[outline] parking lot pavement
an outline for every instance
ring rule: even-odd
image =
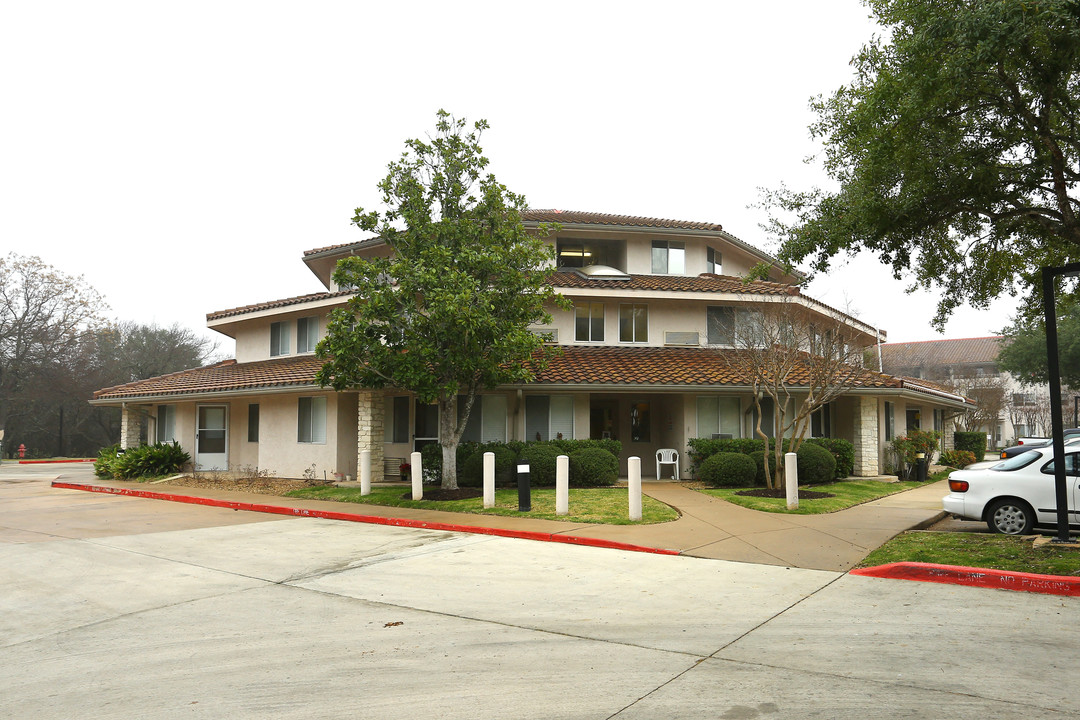
[[[191,528],[0,545],[0,718],[293,718],[510,717],[519,718],[992,717],[1018,713],[1080,718],[1080,703],[1064,682],[1079,640],[1076,599],[847,576],[841,573],[639,553],[305,518],[213,526],[197,515]],[[127,504],[154,501],[76,493],[88,517],[125,516]],[[9,512],[23,501],[8,505],[10,486],[0,484],[0,498]]]

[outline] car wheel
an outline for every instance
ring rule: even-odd
[[[986,521],[991,532],[1012,535],[1022,535],[1030,533],[1035,519],[1034,512],[1029,504],[1021,500],[1013,499],[1003,499],[994,502],[988,509],[986,516]]]

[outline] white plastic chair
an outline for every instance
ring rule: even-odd
[[[658,481],[661,478],[660,469],[661,464],[675,464],[673,480],[677,480],[680,478],[679,467],[679,455],[676,449],[661,449],[656,452],[656,476]]]

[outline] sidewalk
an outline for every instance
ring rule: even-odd
[[[677,521],[653,525],[621,526],[576,523],[301,499],[179,486],[134,484],[81,479],[67,486],[109,492],[131,491],[141,497],[166,495],[200,504],[229,506],[235,504],[259,506],[262,511],[293,515],[366,516],[369,522],[392,522],[396,519],[415,525],[474,532],[510,533],[561,542],[597,544],[617,544],[675,552],[689,556],[842,572],[850,569],[871,551],[904,530],[926,527],[944,516],[940,500],[948,493],[946,480],[826,515],[789,515],[748,510],[674,483],[644,482],[642,492],[681,511]]]

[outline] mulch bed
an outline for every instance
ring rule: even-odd
[[[768,498],[786,498],[786,489],[777,489],[757,488],[735,492],[735,495],[744,496]],[[801,500],[830,498],[836,496],[831,493],[799,489],[797,497]]]

